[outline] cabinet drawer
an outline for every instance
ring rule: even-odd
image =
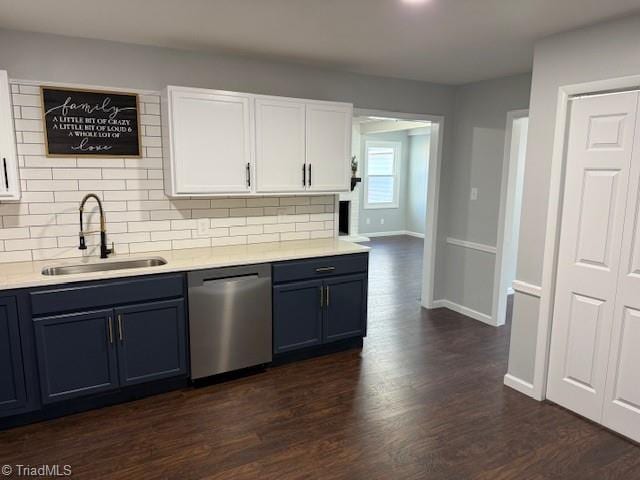
[[[346,255],[329,257],[321,257],[305,260],[298,260],[274,264],[273,269],[273,283],[280,283],[298,280],[320,278],[331,276],[355,273],[366,272],[368,265],[368,253],[359,253]]]
[[[182,274],[141,277],[133,279],[122,279],[113,281],[93,282],[85,284],[60,286],[52,289],[41,290],[30,293],[32,312],[33,316],[63,312],[77,311],[121,304],[137,303],[149,300],[170,298],[183,296],[183,290],[184,282]]]

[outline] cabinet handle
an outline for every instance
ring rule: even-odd
[[[326,287],[326,307],[329,307],[330,303],[330,289],[328,285]]]
[[[336,267],[334,266],[330,266],[328,267],[324,267],[316,268],[316,272],[318,273],[329,272],[334,271]]]
[[[302,166],[302,186],[305,187],[306,185],[306,167],[304,163]]]
[[[247,187],[250,188],[251,186],[251,176],[250,163],[247,163],[246,166],[247,183]]]
[[[117,317],[118,327],[118,331],[119,341],[122,342],[123,342],[123,335],[122,318],[121,314],[118,314]]]
[[[111,316],[109,316],[108,319],[108,329],[109,343],[112,344],[113,344],[113,321]]]
[[[308,173],[309,183],[309,187],[311,187],[312,183],[312,166],[310,163],[308,166]]]
[[[323,308],[324,302],[324,290],[322,286],[319,287],[320,291],[320,308]]]
[[[4,180],[5,186],[8,191],[9,188],[8,171],[6,158],[3,157],[3,162]]]

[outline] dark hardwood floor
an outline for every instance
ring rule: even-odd
[[[51,421],[0,432],[0,464],[70,464],[76,479],[359,479],[370,480],[423,479],[479,480],[526,479],[640,479],[640,448],[553,405],[538,403],[502,385],[502,378],[506,370],[509,327],[493,328],[445,309],[423,311],[419,306],[422,241],[407,236],[372,241],[368,334],[364,348],[270,368],[268,372],[198,389],[186,389]]]

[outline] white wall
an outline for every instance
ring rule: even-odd
[[[529,134],[526,161],[517,274],[517,279],[537,286],[541,284],[549,190],[551,160],[554,143],[554,133],[559,86],[640,74],[640,16],[635,16],[549,37],[538,42],[535,49],[531,93]],[[515,299],[515,305],[510,348],[509,373],[529,383],[533,380],[538,321],[539,298],[517,293]]]
[[[511,77],[474,83],[460,87],[456,92],[454,118],[454,149],[448,164],[443,167],[439,217],[448,236],[460,240],[495,247],[497,242],[498,218],[507,111],[528,108],[530,91],[530,75],[520,75]],[[492,311],[493,279],[495,264],[495,254],[444,243],[438,263],[436,290],[435,298],[448,300],[490,317]],[[478,188],[478,200],[470,201],[470,191],[472,187]]]
[[[425,234],[426,204],[427,199],[426,194],[427,185],[428,165],[430,150],[430,134],[409,135],[409,159],[407,177],[407,198],[406,221],[406,230],[413,233]]]

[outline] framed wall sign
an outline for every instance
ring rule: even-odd
[[[45,143],[47,156],[89,156],[112,157],[141,157],[138,95],[128,93],[93,90],[72,89],[42,86],[41,91],[43,118],[45,126]]]

